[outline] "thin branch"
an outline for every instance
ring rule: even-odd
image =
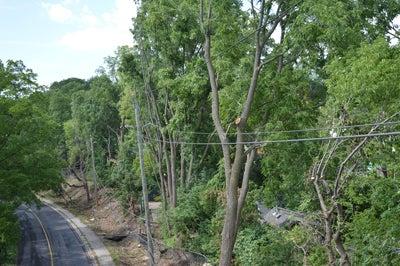
[[[317,178],[316,178],[313,183],[319,200],[320,206],[323,212],[324,218],[327,218],[328,211],[327,206],[321,192],[319,187]]]
[[[261,32],[257,31],[256,36],[256,47],[254,60],[253,67],[253,71],[251,80],[247,95],[246,101],[245,101],[238,125],[238,131],[245,126],[249,115],[250,111],[251,104],[254,98],[254,94],[256,89],[260,68],[260,63],[261,53],[263,49],[263,45],[260,41],[260,33]],[[264,20],[264,9],[265,1],[263,0],[261,3],[261,7],[259,23],[259,27],[262,27]],[[238,138],[239,136],[242,134],[238,134]]]
[[[334,153],[338,148],[345,140],[339,140],[341,141],[336,141],[334,144],[330,153],[328,156],[328,157],[325,161],[324,165],[321,170],[320,175],[323,177],[325,174],[326,168],[330,159],[333,155]]]
[[[336,199],[338,196],[340,182],[339,182],[342,176],[344,169],[345,166],[350,159],[364,146],[369,139],[369,135],[370,135],[380,126],[399,114],[400,112],[398,112],[384,120],[380,123],[376,124],[369,132],[365,138],[354,148],[342,162],[340,165],[339,170],[336,176],[335,182],[333,199]]]
[[[220,120],[219,101],[218,84],[216,80],[216,74],[211,58],[211,40],[210,25],[211,15],[212,17],[211,8],[211,0],[210,3],[208,13],[208,19],[207,23],[208,25],[208,29],[204,29],[204,34],[205,39],[204,48],[204,58],[207,66],[211,88],[212,112],[212,118],[221,143],[224,159],[224,168],[225,172],[226,182],[228,184],[230,176],[231,171],[231,167],[230,150],[227,140],[226,133],[222,125],[221,118]],[[203,1],[201,1],[202,10],[203,8]],[[204,28],[204,21],[202,21],[203,27]],[[204,10],[200,12],[203,14]]]
[[[263,47],[274,32],[279,24],[288,13],[289,13],[290,9],[288,9],[276,17],[270,29],[264,34],[262,42],[264,43],[262,45]],[[281,2],[278,6],[277,11],[277,15],[280,12],[283,2]],[[263,29],[265,29],[265,28],[267,25],[265,24]]]
[[[210,145],[206,145],[206,147],[204,151],[200,161],[199,164],[200,165],[202,164],[206,156],[209,149]],[[214,130],[210,135],[207,140],[208,144],[210,142],[212,137],[216,132],[216,130]]]

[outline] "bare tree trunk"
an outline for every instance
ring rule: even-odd
[[[170,143],[170,154],[171,152],[170,159],[171,179],[171,204],[174,209],[176,206],[176,144],[173,143],[174,139],[173,137],[172,140]]]
[[[240,194],[238,202],[237,216],[237,220],[236,231],[237,231],[239,224],[241,212],[244,205],[245,200],[248,190],[248,186],[251,168],[252,165],[254,160],[255,154],[255,149],[252,149],[247,156],[247,158],[245,166]]]
[[[180,146],[181,150],[180,148],[180,184],[181,188],[184,188],[185,186],[185,163],[184,146],[182,143]]]
[[[142,130],[140,118],[140,109],[138,104],[135,98],[133,99],[134,103],[135,115],[137,134],[137,140],[139,152],[140,165],[140,169],[142,185],[143,199],[144,203],[145,215],[146,230],[147,236],[147,249],[149,257],[149,265],[155,265],[153,242],[151,232],[151,222],[149,206],[148,197],[147,180],[145,176],[144,169],[143,146]]]
[[[346,251],[343,244],[340,234],[339,230],[334,236],[334,238],[336,249],[340,256],[340,265],[343,266],[348,266],[350,265],[350,261]]]
[[[287,22],[283,21],[280,23],[281,27],[280,43],[281,47],[284,41],[285,35],[286,23]],[[277,71],[277,73],[281,73],[283,69],[284,64],[283,59],[284,61],[284,57],[282,53],[278,58]]]
[[[122,118],[121,126],[120,129],[120,133],[118,139],[119,139],[119,143],[123,143],[124,141],[125,124],[125,118]]]
[[[170,160],[167,148],[165,144],[163,146],[163,150],[165,162],[167,170],[167,193],[168,201],[171,206],[172,202],[172,176]],[[165,140],[165,137],[162,138]],[[166,141],[163,142],[166,143]]]
[[[84,188],[86,193],[87,203],[89,203],[91,199],[90,194],[89,187],[87,182],[84,182]]]
[[[201,166],[204,161],[206,157],[209,150],[210,145],[207,145],[199,162],[199,166],[200,164]],[[207,143],[210,143],[212,136],[215,134],[216,130],[214,130],[214,132],[210,134],[208,138]]]
[[[193,159],[193,151],[192,151],[189,164],[189,167],[186,179],[186,188],[189,188],[190,182],[191,184],[192,175]]]
[[[336,260],[334,251],[332,247],[332,243],[333,237],[332,229],[331,216],[326,214],[324,214],[324,220],[325,238],[325,242],[324,242],[328,255],[329,263],[330,265],[334,265],[336,264]]]
[[[334,236],[335,245],[336,249],[340,256],[340,265],[343,266],[349,266],[350,264],[349,256],[348,255],[343,244],[343,242],[341,236],[341,223],[344,222],[344,215],[342,205],[338,203],[336,203],[337,217],[337,227]]]
[[[111,134],[109,130],[108,132],[107,146],[108,156],[108,160],[106,161],[110,162],[112,159],[111,144]]]
[[[336,262],[334,251],[332,247],[332,239],[333,235],[332,228],[332,218],[333,210],[329,209],[328,208],[326,204],[322,193],[319,184],[319,180],[323,172],[319,174],[319,170],[317,170],[317,172],[313,174],[315,179],[313,183],[317,194],[321,210],[322,210],[322,217],[324,225],[324,230],[325,234],[324,239],[324,245],[326,249],[327,255],[328,255],[329,265],[335,265],[335,260]],[[325,157],[328,153],[328,151],[324,154],[324,158],[321,161],[318,168],[319,169],[321,169],[322,164],[326,162],[324,161]],[[329,160],[329,156],[328,159],[326,160]]]
[[[166,186],[164,176],[162,170],[162,160],[161,155],[160,153],[158,157],[157,155],[157,162],[158,173],[160,180],[160,187],[162,198],[162,202],[163,210],[166,211],[167,197]]]
[[[79,170],[80,179],[82,182],[86,193],[87,203],[89,203],[91,199],[90,194],[89,186],[86,178],[85,175],[83,168],[83,163],[81,158],[80,157]]]
[[[307,254],[307,250],[304,248],[302,248],[303,254],[303,266],[307,266],[308,265]]]
[[[81,182],[82,182],[83,185],[82,185],[84,189],[86,194],[87,202],[90,202],[90,193],[87,182],[84,176],[83,171],[81,167],[80,165],[79,168],[79,175],[72,166],[70,169],[75,178]]]

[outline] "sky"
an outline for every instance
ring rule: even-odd
[[[93,76],[95,72],[104,62],[105,57],[113,55],[119,45],[132,45],[133,41],[132,36],[129,30],[132,26],[132,18],[136,13],[136,7],[133,0],[0,0],[0,60],[5,61],[9,59],[16,60],[22,60],[26,66],[38,74],[38,82],[43,85],[49,85],[53,82],[72,77],[87,79]],[[278,41],[280,33],[279,26],[272,36]],[[396,24],[400,24],[400,14],[395,20]]]
[[[119,45],[132,45],[133,41],[132,36],[129,30],[132,26],[132,19],[137,11],[133,0],[0,0],[0,60],[5,61],[9,59],[16,60],[22,60],[26,66],[38,74],[38,82],[43,85],[49,85],[53,82],[72,77],[87,79],[95,75],[95,70],[103,64],[105,57],[113,55]]]

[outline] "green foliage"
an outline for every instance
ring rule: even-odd
[[[395,254],[396,246],[399,241],[399,226],[395,217],[399,215],[399,210],[397,206],[399,201],[398,162],[397,154],[398,138],[378,138],[369,140],[368,144],[352,159],[355,169],[348,177],[350,183],[345,183],[346,191],[340,201],[346,213],[346,219],[342,233],[346,236],[345,243],[354,264],[362,264],[369,265],[378,264],[393,265],[398,264],[398,255]],[[396,66],[400,57],[398,47],[391,47],[385,39],[380,38],[371,43],[363,43],[359,49],[351,51],[344,57],[338,58],[326,67],[329,77],[327,81],[328,93],[326,105],[322,108],[320,120],[325,124],[343,124],[347,125],[369,123],[387,118],[398,112],[400,91],[398,80],[398,70]],[[358,142],[354,140],[342,146],[335,154],[327,176],[334,176],[337,170],[335,165],[339,164]],[[341,134],[358,134],[368,132],[369,128],[360,127],[341,132]],[[397,125],[379,127],[378,132],[398,130]],[[380,169],[386,172],[379,175],[375,173]],[[397,121],[399,116],[394,116],[391,120]]]
[[[346,193],[347,199],[346,204],[352,204],[352,211],[353,219],[348,225],[348,231],[346,238],[349,246],[358,247],[354,249],[353,259],[355,264],[362,263],[368,265],[380,264],[393,265],[400,263],[400,259],[396,252],[400,238],[400,225],[399,220],[400,210],[399,206],[400,200],[400,181],[396,176],[392,176],[385,178],[371,174],[367,176],[360,175],[355,177],[352,181]]]
[[[235,247],[235,259],[238,265],[281,265],[301,265],[301,262],[296,258],[293,245],[285,239],[283,231],[259,225],[252,225],[241,230],[238,234],[237,241]]]
[[[11,98],[18,98],[28,96],[34,92],[41,91],[43,88],[37,84],[36,79],[36,75],[31,69],[27,68],[21,60],[13,61],[15,60],[8,60],[5,65],[0,59],[0,95],[5,96]]]
[[[365,44],[359,49],[354,52],[350,53],[345,57],[334,61],[327,68],[330,77],[327,83],[328,87],[328,94],[331,95],[324,110],[324,115],[327,116],[337,118],[338,112],[333,111],[342,109],[346,114],[346,118],[351,120],[345,122],[352,123],[358,123],[366,121],[376,120],[381,115],[385,114],[388,116],[398,111],[399,104],[400,90],[398,79],[398,67],[400,56],[399,49],[390,47],[386,40],[381,38],[370,44]]]
[[[0,261],[3,265],[3,262],[6,266],[7,264],[11,265],[15,263],[15,260],[17,248],[17,244],[20,238],[19,231],[19,226],[16,218],[14,213],[15,209],[15,204],[10,204],[4,203],[0,205],[0,214],[1,212],[0,219]]]
[[[76,88],[71,88],[74,92],[71,98],[71,119],[64,122],[65,138],[69,164],[74,165],[81,159],[87,166],[86,172],[89,173],[91,154],[90,140],[93,140],[96,170],[101,179],[105,181],[110,169],[108,165],[107,159],[112,159],[117,152],[117,145],[120,122],[118,114],[117,103],[119,96],[118,86],[112,83],[108,77],[104,76],[98,76],[88,81],[89,89],[85,90],[81,87]],[[70,83],[68,83],[68,86],[75,85]]]
[[[49,109],[50,113],[59,124],[61,124],[71,119],[71,103],[73,94],[79,91],[88,90],[89,86],[88,82],[83,80],[74,78],[70,78],[59,82],[55,82],[50,86],[49,91],[50,96]]]
[[[123,204],[131,204],[137,202],[139,202],[142,196],[142,189],[140,175],[140,168],[136,141],[137,141],[135,131],[130,131],[125,137],[124,142],[119,145],[116,164],[112,168],[112,172],[107,184],[115,188],[117,197],[120,199]],[[148,149],[145,149],[144,153],[145,175],[147,179],[147,184],[149,192],[152,194],[159,191],[155,169],[154,160]]]
[[[270,78],[266,75],[261,78],[260,85],[262,89],[257,94],[258,97],[255,102],[256,113],[252,118],[250,122],[256,128],[261,126],[261,131],[281,131],[294,130],[302,128],[311,128],[316,126],[319,112],[318,107],[322,98],[315,95],[312,89],[312,81],[305,70],[291,69],[286,69],[277,77],[275,77],[273,83],[269,82]],[[283,143],[266,146],[263,150],[264,155],[261,159],[261,172],[265,178],[264,185],[265,192],[264,197],[265,202],[270,206],[278,205],[283,207],[296,208],[303,200],[308,188],[304,175],[312,161],[316,148],[318,147],[316,143]],[[300,138],[315,137],[315,132],[300,132],[296,133],[278,132],[279,133],[261,134],[263,138],[269,137],[271,139],[293,139]],[[268,123],[260,125],[259,121],[268,121]],[[318,94],[322,94],[324,89],[320,88]]]
[[[53,187],[60,182],[59,175],[60,164],[57,157],[55,147],[55,124],[47,114],[45,108],[44,110],[39,102],[44,100],[43,95],[38,94],[34,94],[28,98],[16,100],[5,98],[0,98],[0,116],[4,123],[0,133],[2,138],[2,146],[0,156],[1,165],[0,168],[0,191],[1,199],[7,201],[15,201],[19,202],[32,199],[37,191],[49,189]]]
[[[199,183],[195,185],[188,191],[180,190],[178,196],[178,206],[174,209],[170,209],[167,214],[168,221],[172,227],[169,233],[175,239],[172,243],[191,250],[195,250],[202,253],[214,261],[216,261],[218,254],[218,250],[214,248],[219,245],[219,235],[222,228],[222,217],[223,213],[220,207],[223,202],[222,180],[217,175],[206,183]]]
[[[7,67],[0,72],[0,80],[2,84],[0,95],[0,211],[0,261],[10,262],[15,253],[19,228],[14,214],[15,208],[24,202],[30,202],[36,199],[35,193],[56,188],[62,181],[60,174],[61,164],[57,154],[57,125],[47,111],[48,97],[45,93],[37,92],[38,88],[33,71],[26,69],[21,61],[8,61]]]

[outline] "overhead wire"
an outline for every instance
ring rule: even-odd
[[[248,132],[243,132],[242,135],[261,135],[281,133],[300,133],[307,132],[324,131],[328,131],[336,129],[348,129],[365,127],[374,126],[378,126],[395,125],[400,124],[400,121],[393,121],[391,122],[385,122],[369,123],[363,124],[347,125],[327,127],[305,128],[306,129],[283,130],[258,131]],[[211,132],[206,132],[186,131],[172,130],[170,132],[179,136],[184,135],[213,135],[217,133],[215,131]],[[236,135],[236,132],[226,132],[225,135]],[[149,124],[145,125],[148,126]],[[152,125],[155,126],[157,125]]]
[[[362,138],[368,138],[384,136],[393,136],[400,135],[400,131],[393,131],[391,132],[383,132],[364,134],[348,135],[334,136],[318,137],[304,138],[284,139],[270,140],[254,141],[232,142],[228,142],[223,144],[230,145],[234,145],[239,144],[248,145],[263,146],[267,144],[280,143],[288,143],[299,142],[316,141],[339,140],[347,139]],[[197,145],[201,146],[210,145],[221,145],[221,142],[197,142],[175,141],[164,141],[164,140],[145,137],[149,141],[154,141],[167,144],[188,145]]]

